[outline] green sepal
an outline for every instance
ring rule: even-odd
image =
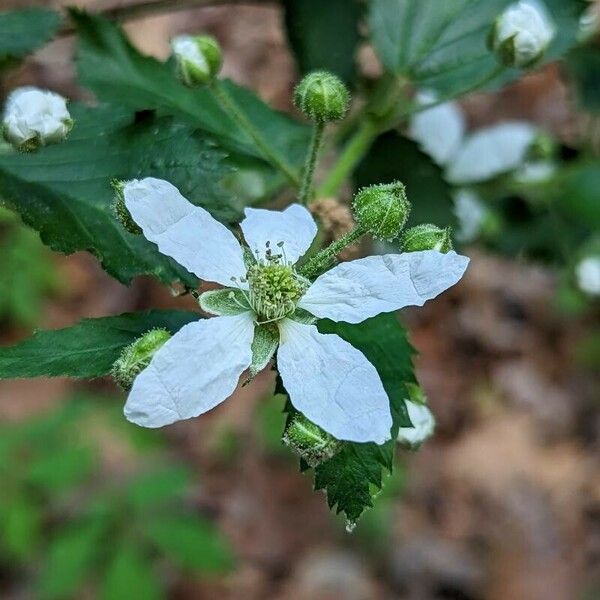
[[[309,325],[314,324],[317,320],[317,318],[309,312],[307,310],[297,307],[294,312],[289,318],[299,323]]]
[[[254,337],[251,348],[252,350],[252,362],[250,368],[250,377],[252,378],[265,368],[274,355],[279,343],[279,328],[273,323],[269,323],[262,325],[256,326],[254,332]]]
[[[210,314],[220,316],[235,316],[252,310],[243,291],[239,289],[227,288],[207,291],[201,294],[198,300],[201,309]]]

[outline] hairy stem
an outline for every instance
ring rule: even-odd
[[[222,107],[239,126],[243,130],[248,134],[262,154],[265,159],[273,166],[281,171],[293,186],[299,186],[300,182],[298,176],[291,167],[268,143],[263,137],[261,133],[255,128],[247,117],[240,109],[234,100],[227,91],[220,80],[215,79],[211,85],[210,88]]]
[[[312,187],[318,156],[322,143],[325,124],[317,122],[314,126],[312,138],[303,173],[302,183],[298,201],[303,205],[308,204],[312,198]]]

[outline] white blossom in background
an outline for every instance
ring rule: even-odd
[[[590,295],[596,296],[600,296],[600,255],[596,256],[590,256],[580,261],[576,268],[576,275],[579,288],[584,292]]]
[[[423,443],[433,435],[435,428],[435,419],[430,409],[426,404],[405,399],[405,402],[409,417],[413,427],[400,427],[397,440],[401,445],[416,449]]]
[[[584,44],[600,33],[600,3],[594,0],[583,13],[580,18],[578,36],[578,40]]]
[[[548,10],[542,1],[535,0],[520,0],[507,8],[497,19],[494,26],[491,38],[492,47],[503,63],[509,66],[524,68],[531,66],[539,60],[545,52],[556,34],[556,29]]]
[[[556,163],[550,160],[540,160],[538,161],[528,162],[515,172],[514,178],[517,183],[526,184],[535,184],[542,183],[551,179],[557,170]]]
[[[55,93],[33,87],[16,88],[8,97],[3,116],[3,133],[8,141],[19,148],[60,142],[66,137],[73,125],[66,103],[66,99]]]
[[[415,114],[410,121],[409,134],[412,139],[417,142],[423,151],[427,154],[440,166],[445,166],[454,156],[458,150],[464,138],[466,125],[463,113],[458,103],[454,102],[447,102]],[[437,93],[429,91],[422,91],[417,96],[417,103],[422,106],[433,104],[438,100]]]
[[[525,161],[530,147],[538,133],[538,129],[530,123],[522,122],[508,122],[479,130],[469,136],[454,158],[448,166],[446,175],[449,181],[455,184],[464,185],[482,182],[511,171],[521,166]]]
[[[361,352],[336,335],[319,333],[313,322],[319,317],[356,324],[383,312],[394,311],[408,305],[422,305],[459,281],[468,266],[468,259],[453,252],[422,251],[408,254],[373,256],[338,265],[311,282],[299,276],[293,265],[309,250],[318,228],[306,208],[293,204],[282,212],[248,208],[241,227],[249,252],[242,247],[232,232],[201,208],[190,204],[172,184],[162,180],[147,178],[126,183],[122,193],[127,208],[147,239],[199,278],[226,286],[224,290],[206,292],[199,297],[202,309],[218,316],[187,324],[158,350],[147,368],[136,377],[124,409],[128,420],[146,427],[158,427],[205,413],[232,395],[244,370],[260,371],[277,351],[277,368],[294,408],[339,440],[382,443],[389,439],[392,422],[389,400],[376,369]]]
[[[468,189],[459,189],[454,196],[454,210],[459,226],[455,236],[457,240],[466,243],[470,242],[477,238],[487,217],[489,212],[478,194]]]

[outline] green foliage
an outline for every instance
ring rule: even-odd
[[[231,219],[239,214],[234,206],[225,201],[219,182],[227,170],[222,163],[223,154],[208,141],[188,128],[166,119],[132,121],[131,115],[121,109],[105,106],[95,109],[75,105],[70,109],[76,124],[70,138],[63,143],[46,147],[33,154],[0,154],[0,191],[9,206],[20,213],[26,223],[40,232],[42,241],[53,249],[67,254],[81,250],[88,250],[97,256],[106,270],[116,278],[126,283],[139,274],[152,274],[167,284],[178,279],[193,285],[195,278],[169,258],[162,256],[153,244],[124,230],[112,208],[114,195],[111,180],[154,176],[166,179],[178,187],[192,202],[197,201],[221,219]]]
[[[147,556],[142,553],[137,546],[129,544],[124,544],[117,549],[105,577],[101,598],[105,600],[122,600],[126,598],[141,598],[145,600],[157,600],[162,597],[160,579],[154,570],[151,562]]]
[[[59,277],[49,253],[41,243],[37,234],[19,223],[18,217],[8,210],[0,208],[0,320],[6,320],[18,326],[32,326],[36,324],[40,315],[42,301],[46,296],[59,289]]]
[[[108,374],[123,350],[141,335],[151,329],[162,328],[174,333],[184,325],[201,317],[198,313],[179,311],[148,311],[95,319],[86,319],[71,327],[57,330],[38,331],[33,337],[13,346],[0,348],[0,378],[52,376],[63,376],[93,378]]]
[[[596,113],[600,112],[600,49],[595,45],[577,47],[568,54],[566,62],[566,70],[574,82],[577,92],[579,102],[583,109]]]
[[[359,23],[364,11],[363,5],[357,0],[329,0],[325,2],[321,0],[282,0],[285,8],[285,22],[288,38],[295,55],[301,75],[320,68],[334,73],[348,83],[352,83],[356,77],[356,56],[360,40]]]
[[[37,49],[50,40],[57,31],[61,21],[60,14],[53,10],[41,8],[30,8],[26,9],[0,12],[0,68],[10,60],[21,58]]]

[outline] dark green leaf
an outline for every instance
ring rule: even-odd
[[[184,325],[199,318],[198,314],[192,312],[174,311],[148,311],[94,319],[86,319],[71,327],[57,330],[39,331],[32,337],[16,345],[0,348],[0,379],[46,376],[64,376],[92,378],[108,374],[114,362],[119,356],[122,350],[142,334],[153,328],[165,328],[174,333]]]
[[[600,165],[596,164],[581,164],[566,170],[560,186],[560,195],[556,207],[562,215],[594,232],[600,230]]]
[[[302,74],[318,69],[325,69],[336,74],[348,83],[352,83],[356,75],[356,55],[360,39],[359,30],[359,22],[364,11],[363,5],[355,0],[282,0],[285,7],[285,22],[289,40]]]
[[[114,197],[111,181],[153,176],[166,179],[178,187],[187,198],[205,207],[221,220],[234,219],[238,214],[238,208],[229,203],[219,185],[227,169],[222,165],[223,154],[208,141],[188,128],[166,119],[144,121],[130,124],[131,118],[121,109],[105,106],[98,110],[74,105],[72,111],[76,124],[71,137],[63,143],[46,147],[33,154],[11,154],[0,156],[0,193],[8,205],[19,213],[27,224],[40,232],[42,241],[53,249],[65,253],[88,250],[97,256],[106,270],[125,284],[139,274],[152,274],[167,284],[179,279],[193,286],[195,278],[169,258],[160,254],[155,246],[143,237],[129,234],[117,220],[112,205]]]
[[[582,107],[586,110],[597,113],[600,112],[600,49],[595,45],[590,45],[577,48],[570,52],[567,58],[566,66],[569,74],[572,78],[576,88],[579,101]]]
[[[231,551],[225,540],[211,523],[195,516],[169,516],[165,515],[160,518],[145,521],[143,525],[146,536],[156,547],[161,552],[177,566],[184,569],[204,573],[220,573],[229,570],[233,563]]]
[[[76,446],[70,447],[66,445],[51,452],[45,452],[32,463],[25,473],[25,477],[28,482],[53,494],[69,489],[88,478],[91,474],[95,465],[94,456],[89,448]]]
[[[250,156],[262,157],[246,134],[224,111],[209,89],[190,89],[179,83],[170,67],[150,57],[140,54],[130,43],[118,27],[102,17],[89,15],[79,11],[72,11],[71,16],[77,27],[79,35],[77,62],[81,83],[92,90],[100,99],[139,110],[154,109],[183,120],[215,136],[223,146]],[[227,88],[239,106],[265,138],[293,165],[301,166],[310,135],[308,128],[273,110],[249,91],[229,83]]]
[[[162,469],[140,474],[127,484],[126,495],[130,504],[137,509],[151,508],[181,497],[190,484],[192,479],[189,470],[183,467],[167,466]]]
[[[34,51],[50,40],[56,32],[61,22],[60,14],[53,10],[40,8],[31,8],[27,9],[0,12],[0,64],[7,59],[20,58]]]
[[[101,596],[103,600],[121,600],[139,598],[145,600],[157,600],[164,597],[161,588],[161,583],[149,560],[140,549],[134,546],[120,544],[104,578],[103,587]]]
[[[37,505],[28,497],[23,495],[11,499],[10,503],[0,512],[0,550],[14,560],[25,561],[30,559],[37,548],[41,533],[42,513]]]

